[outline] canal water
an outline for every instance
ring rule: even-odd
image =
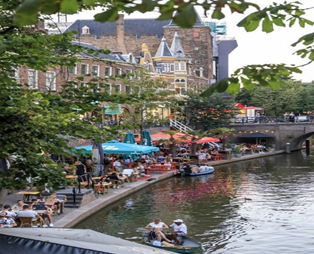
[[[175,219],[182,219],[188,227],[188,234],[202,243],[206,253],[237,253],[241,254],[258,253],[292,253],[314,253],[314,157],[306,155],[303,151],[288,154],[278,155],[229,164],[222,166],[216,166],[214,175],[198,176],[200,177],[171,178],[155,184],[107,207],[76,226],[76,228],[87,228],[128,240],[139,241],[144,227],[155,218],[159,218],[168,225]]]

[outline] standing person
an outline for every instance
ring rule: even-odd
[[[179,236],[186,236],[187,234],[187,226],[184,224],[182,219],[176,219],[173,224],[170,225],[171,228],[173,228],[174,232],[170,233],[173,240],[178,244],[183,244],[176,238]]]
[[[87,171],[85,166],[81,161],[77,161],[75,162],[76,168],[76,174],[78,178],[78,182],[83,182],[87,180],[86,177],[86,175]]]
[[[151,235],[153,238],[157,238],[157,240],[161,242],[162,238],[163,239],[168,242],[171,243],[171,239],[170,241],[162,231],[162,229],[170,228],[167,225],[159,219],[155,219],[154,221],[148,224],[145,228],[148,229],[152,229]]]

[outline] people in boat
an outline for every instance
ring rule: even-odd
[[[167,236],[167,237],[172,239],[176,244],[181,244],[183,243],[179,241],[177,237],[180,236],[186,236],[187,234],[187,226],[184,224],[182,219],[177,219],[172,222],[175,222],[171,224],[170,227],[173,228],[174,231],[172,233],[168,233]]]
[[[184,167],[183,165],[183,168],[182,168],[184,172],[184,173],[188,175],[192,173],[191,167],[189,163],[186,163]]]
[[[199,172],[202,172],[207,171],[207,168],[205,164],[201,164],[199,168]]]
[[[197,165],[192,167],[191,169],[192,173],[198,173],[200,169],[198,163]]]
[[[147,229],[151,229],[152,230],[151,235],[152,237],[157,239],[157,240],[161,242],[162,239],[170,243],[171,243],[171,240],[168,239],[162,230],[168,228],[169,228],[168,225],[161,221],[160,219],[156,218],[153,222],[149,223],[145,228]]]

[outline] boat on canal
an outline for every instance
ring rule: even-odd
[[[156,245],[156,240],[151,238],[149,234],[149,232],[145,232],[142,239],[144,244],[153,247],[177,253],[201,253],[203,252],[203,248],[201,244],[196,240],[190,237],[186,236],[178,236],[178,240],[179,240],[183,243],[180,245],[170,244],[165,242],[161,242],[161,245],[161,246]],[[160,243],[158,240],[157,243],[159,243]]]
[[[211,174],[215,171],[214,167],[210,166],[207,166],[207,170],[195,173],[194,172],[188,173],[183,169],[185,168],[182,168],[174,173],[174,175],[179,176],[197,176]],[[193,167],[192,165],[191,167]]]

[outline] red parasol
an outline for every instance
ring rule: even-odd
[[[214,142],[220,142],[220,139],[219,138],[209,137],[203,137],[203,138],[197,141],[196,143],[198,143],[199,145],[199,143]]]

